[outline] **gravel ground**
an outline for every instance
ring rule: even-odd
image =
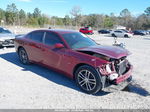
[[[28,66],[20,64],[16,53],[14,48],[0,49],[0,108],[3,109],[150,109],[150,93],[149,95],[150,89],[150,73],[149,69],[150,65],[150,36],[145,37],[123,38],[119,38],[118,41],[126,44],[126,48],[133,53],[128,58],[134,67],[133,74],[133,81],[125,91],[104,92],[100,92],[96,95],[89,95],[84,93],[80,91],[73,81],[67,78],[62,75],[50,70],[40,66],[33,64]],[[90,37],[98,42],[98,43],[108,45],[112,45],[113,41],[113,38],[106,35],[101,35],[95,34]]]

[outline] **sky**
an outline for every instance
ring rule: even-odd
[[[108,15],[113,12],[115,15],[119,15],[119,14],[123,9],[127,8],[132,14],[132,15],[137,16],[144,12],[144,10],[148,7],[150,7],[150,0],[0,0],[0,8],[4,9],[5,10],[8,4],[15,3],[17,7],[19,10],[22,9],[26,11],[26,12],[30,12],[32,13],[36,7],[40,9],[42,13],[46,14],[50,16],[54,16],[63,17],[66,15],[70,15],[70,11],[71,11],[73,7],[78,6],[81,8],[81,13],[85,15],[90,14],[106,14]]]

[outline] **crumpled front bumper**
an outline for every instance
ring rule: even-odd
[[[124,74],[120,76],[112,82],[114,82],[114,84],[118,84],[128,79],[128,80],[133,80],[129,78],[131,78],[131,76],[133,68],[133,66],[131,65],[129,70]]]
[[[123,88],[129,84],[132,80],[132,73],[133,67],[131,64],[128,69],[128,71],[125,71],[127,72],[121,75],[115,79],[113,80],[109,80],[108,76],[110,75],[102,75],[101,78],[103,89],[107,88],[111,88],[111,86],[115,86],[115,88],[121,88],[119,87]],[[101,74],[100,70],[98,68],[98,72]]]

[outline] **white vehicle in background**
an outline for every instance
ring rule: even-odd
[[[0,28],[0,47],[14,46],[14,44],[15,34],[14,34],[10,31],[8,29],[1,27]]]
[[[122,37],[129,38],[133,36],[134,35],[130,32],[129,32],[126,30],[120,29],[122,30],[117,30],[111,31],[110,35],[111,33],[111,36],[116,37]]]

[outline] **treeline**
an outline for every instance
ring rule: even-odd
[[[32,14],[31,12],[26,13],[23,9],[19,10],[17,8],[15,4],[13,3],[9,5],[8,4],[6,10],[0,9],[0,21],[1,25],[3,24],[7,25],[11,25],[30,26],[36,26],[43,27],[46,25],[53,25],[72,26],[90,26],[96,29],[105,28],[114,28],[114,26],[119,25],[125,26],[125,27],[133,29],[150,29],[150,7],[146,8],[142,15],[137,16],[133,16],[129,10],[128,9],[124,9],[121,11],[119,16],[115,16],[114,12],[109,15],[99,14],[93,14],[85,15],[81,14],[81,8],[78,6],[73,7],[70,12],[71,17],[68,15],[67,15],[63,18],[58,17],[54,16],[51,17],[45,14],[43,14],[39,8],[35,8]]]

